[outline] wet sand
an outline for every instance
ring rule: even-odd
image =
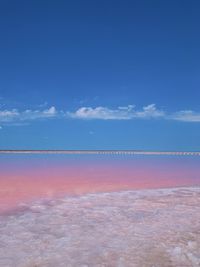
[[[70,196],[54,199],[35,201],[31,204],[21,204],[22,211],[6,215],[1,215],[0,222],[0,266],[5,267],[80,267],[152,267],[193,267],[200,266],[200,187],[184,187],[180,188],[145,190],[134,190],[118,192],[97,193],[71,197]]]

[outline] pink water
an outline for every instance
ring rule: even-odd
[[[99,155],[95,156],[43,155],[11,155],[0,155],[0,213],[9,212],[18,208],[20,204],[31,202],[35,200],[46,198],[54,198],[65,195],[79,195],[89,193],[117,191],[139,189],[159,188],[183,186],[200,186],[200,157],[184,156],[115,156],[107,155],[101,156]]]

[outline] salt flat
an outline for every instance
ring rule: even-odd
[[[168,267],[172,266],[179,267],[200,266],[200,187],[186,187],[184,188],[128,191],[109,193],[90,194],[82,196],[47,200],[35,202],[30,205],[21,204],[22,211],[7,215],[1,215],[0,220],[0,266],[5,267],[80,267],[135,267]]]

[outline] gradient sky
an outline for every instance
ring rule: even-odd
[[[0,2],[0,148],[19,149],[140,149],[175,150],[200,150],[200,49],[200,15],[200,1],[173,0],[165,1],[114,1],[110,0],[104,1],[36,1],[9,0]]]

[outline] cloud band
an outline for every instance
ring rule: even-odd
[[[58,118],[68,119],[91,120],[119,120],[150,119],[161,119],[178,121],[187,122],[200,122],[200,112],[196,112],[191,110],[186,110],[178,111],[174,113],[169,113],[157,108],[155,104],[151,104],[144,107],[140,110],[136,109],[134,105],[120,106],[116,108],[112,109],[107,107],[102,106],[94,107],[81,107],[73,112],[68,111],[64,112],[58,110],[53,106],[48,109],[40,110],[32,110],[28,109],[23,111],[20,111],[16,109],[7,110],[0,110],[0,125],[21,125],[28,122],[35,120],[47,119]]]

